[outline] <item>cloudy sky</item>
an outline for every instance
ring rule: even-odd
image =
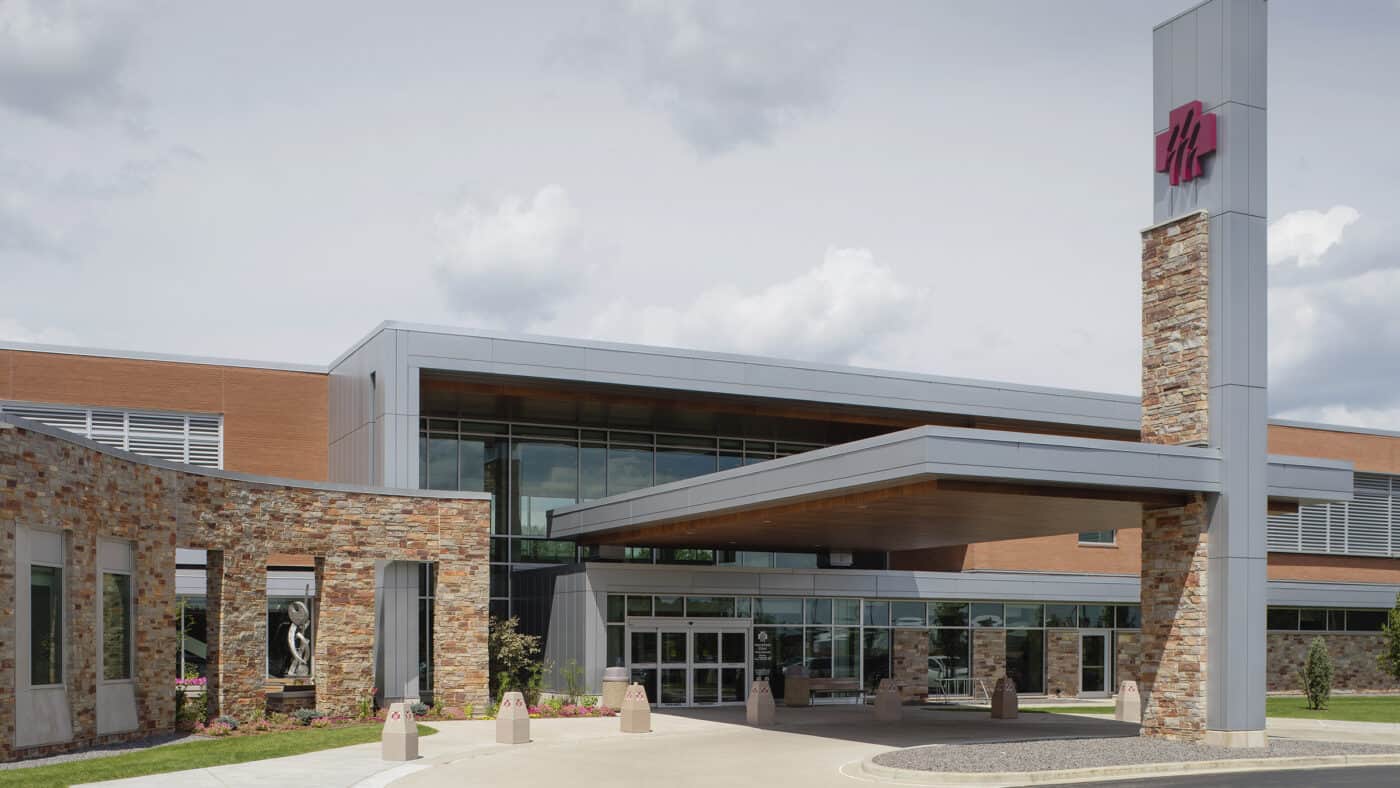
[[[384,318],[756,353],[1127,393],[1139,391],[1139,236],[1151,219],[1150,29],[1190,0],[945,3],[556,3],[370,2],[81,2],[0,0],[0,338],[324,364]],[[1277,415],[1400,429],[1400,154],[1392,139],[1399,124],[1400,1],[1270,2],[1271,399]]]

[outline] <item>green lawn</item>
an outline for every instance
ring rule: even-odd
[[[1276,696],[1267,698],[1267,717],[1296,718],[1373,722],[1400,723],[1400,696],[1357,697],[1339,696],[1332,697],[1327,709],[1316,711],[1308,710],[1306,698],[1299,696]]]
[[[230,738],[204,740],[158,747],[143,751],[107,757],[28,768],[0,771],[0,788],[12,786],[31,788],[69,785],[237,763],[286,756],[380,740],[382,726],[376,723],[338,728],[313,728]],[[419,736],[437,733],[433,728],[419,724]]]

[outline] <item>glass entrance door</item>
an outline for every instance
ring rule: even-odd
[[[631,680],[645,686],[651,703],[661,706],[714,705],[728,703],[742,703],[747,699],[749,629],[706,627],[702,624],[691,630],[669,623],[664,626],[629,626],[627,640],[627,657]]]
[[[1081,674],[1080,697],[1103,696],[1108,694],[1108,632],[1082,632],[1080,654]]]
[[[664,706],[680,706],[689,705],[688,676],[690,665],[689,633],[684,630],[669,630],[663,629],[659,631],[660,643],[660,686],[656,704]]]
[[[695,705],[707,705],[742,702],[746,699],[747,631],[696,630],[692,634],[691,703]]]

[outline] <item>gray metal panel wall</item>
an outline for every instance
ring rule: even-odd
[[[385,701],[419,698],[418,611],[418,562],[381,562],[377,569],[378,587],[376,591],[379,624],[376,633],[376,650],[381,668],[378,678]]]
[[[1154,29],[1154,134],[1168,131],[1170,110],[1195,99],[1218,116],[1218,150],[1206,161],[1204,176],[1172,187],[1165,173],[1154,173],[1154,222],[1163,222],[1202,209],[1210,216],[1210,442],[1222,450],[1222,490],[1210,522],[1208,622],[1208,729],[1216,731],[1260,731],[1264,730],[1267,501],[1267,267],[1265,251],[1266,191],[1266,5],[1264,0],[1211,0]]]
[[[384,325],[403,334],[407,366],[414,368],[506,375],[756,397],[1065,423],[1136,430],[1139,416],[1136,398],[1107,394],[938,377],[727,354],[543,337],[505,335],[390,322]]]
[[[330,371],[330,477],[334,481],[413,489],[417,487],[417,381],[409,379],[403,332],[382,326],[334,363]]]

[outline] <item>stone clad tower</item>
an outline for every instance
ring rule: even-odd
[[[1266,638],[1267,415],[1266,108],[1266,0],[1208,0],[1154,29],[1154,225],[1143,232],[1143,441],[1211,446],[1224,459],[1220,492],[1173,508],[1145,510],[1142,565],[1144,733],[1235,746],[1264,744]]]

